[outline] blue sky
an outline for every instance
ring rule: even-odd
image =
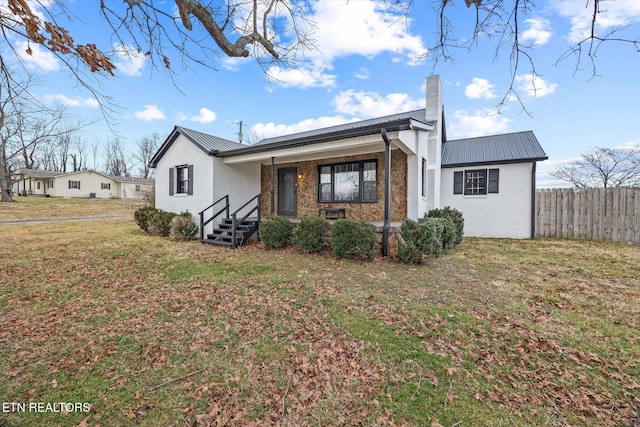
[[[83,133],[87,142],[102,141],[119,136],[132,151],[137,140],[156,131],[163,139],[176,124],[237,141],[238,121],[243,120],[245,140],[269,137],[425,107],[424,80],[431,74],[440,74],[443,84],[448,139],[527,130],[533,130],[551,160],[539,165],[538,187],[559,185],[546,175],[548,170],[595,146],[620,147],[640,146],[640,53],[630,44],[609,42],[600,47],[596,61],[598,75],[593,77],[589,62],[577,66],[575,54],[557,64],[557,60],[590,26],[586,0],[542,1],[526,17],[519,34],[521,42],[534,46],[529,50],[540,78],[536,78],[536,93],[532,92],[529,65],[522,62],[514,83],[526,110],[508,96],[499,114],[494,108],[508,93],[510,82],[509,50],[502,50],[495,59],[495,42],[482,38],[472,51],[457,50],[454,62],[435,65],[430,58],[418,60],[435,41],[436,19],[432,1],[416,1],[407,21],[364,0],[321,0],[313,4],[313,17],[318,51],[308,52],[306,59],[289,68],[262,68],[252,59],[217,58],[214,71],[194,64],[183,64],[177,51],[167,51],[172,62],[173,80],[161,69],[153,69],[144,55],[117,55],[125,50],[113,36],[94,2],[80,1],[69,3],[68,8],[82,19],[58,23],[68,29],[78,44],[93,42],[104,51],[112,50],[118,68],[114,77],[97,77],[100,92],[112,98],[117,107],[110,113],[113,126],[108,126],[97,101],[85,89],[81,88],[61,62],[32,44],[33,56],[22,55],[23,64],[41,81],[33,92],[48,102],[64,102],[75,116],[99,121]],[[630,26],[620,34],[634,39],[640,36],[640,0],[603,1],[597,32],[603,35],[615,26]],[[470,37],[473,8],[467,9],[462,1],[456,1],[450,17],[459,37]],[[166,1],[166,12],[175,14],[174,2]],[[120,0],[114,0],[111,7],[122,7]],[[17,40],[18,53],[22,46]]]

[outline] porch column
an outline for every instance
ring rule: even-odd
[[[391,149],[390,142],[387,135],[386,129],[381,130],[382,137],[385,143],[385,179],[384,202],[384,212],[383,235],[383,239],[381,248],[382,254],[385,258],[388,254],[388,243],[390,223],[391,195],[390,197],[391,185]]]
[[[275,179],[275,166],[274,162],[275,158],[271,156],[271,179],[270,200],[270,212],[272,216],[274,213],[274,209]]]

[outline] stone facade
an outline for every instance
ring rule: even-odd
[[[363,155],[340,157],[315,161],[308,161],[275,165],[274,194],[274,212],[278,213],[278,178],[278,168],[296,167],[298,174],[302,173],[304,178],[298,178],[297,205],[297,217],[318,216],[318,209],[323,207],[327,203],[319,203],[317,194],[318,188],[318,166],[321,165],[363,160],[377,160],[377,187],[378,193],[377,202],[361,203],[329,203],[330,207],[337,208],[345,208],[347,218],[371,221],[384,221],[384,173],[385,165],[384,152]],[[405,153],[396,149],[391,152],[391,209],[390,220],[394,222],[402,222],[407,216],[407,157]],[[272,179],[270,165],[262,165],[261,174],[262,215],[270,214],[271,200],[270,192]]]

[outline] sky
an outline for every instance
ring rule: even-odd
[[[31,42],[32,56],[23,53],[27,47],[25,40],[13,40],[23,68],[36,76],[39,83],[32,92],[47,103],[64,103],[75,118],[97,121],[82,132],[88,143],[120,137],[132,153],[138,140],[157,131],[163,141],[176,124],[238,142],[239,122],[243,124],[244,142],[423,108],[425,104],[425,79],[434,73],[441,77],[448,139],[532,130],[550,159],[538,165],[538,188],[564,185],[549,176],[549,171],[594,147],[640,147],[640,47],[627,43],[609,41],[600,46],[595,57],[596,76],[587,57],[565,52],[588,32],[591,24],[587,0],[538,1],[522,20],[517,35],[535,64],[536,78],[523,55],[513,83],[519,100],[510,93],[512,63],[509,47],[496,52],[497,39],[481,37],[471,50],[452,49],[453,61],[436,63],[428,53],[437,36],[437,14],[432,0],[415,0],[407,17],[366,0],[319,0],[309,2],[309,16],[315,25],[312,36],[316,47],[290,66],[260,65],[253,58],[239,59],[213,55],[212,69],[181,59],[179,51],[167,50],[172,72],[152,65],[148,56],[130,51],[134,41],[125,34],[116,38],[94,2],[80,0],[66,3],[76,18],[69,22],[61,18],[58,24],[68,29],[78,44],[94,43],[113,58],[117,68],[112,76],[89,76],[99,92],[111,100],[106,116],[100,102],[82,87],[60,60]],[[625,27],[617,36],[633,39],[640,37],[640,1],[636,0],[602,1],[596,33],[603,36],[615,28]],[[464,41],[472,35],[475,7],[467,8],[462,0],[448,2],[449,18],[457,37]],[[173,1],[154,1],[170,15],[178,15]],[[122,10],[125,3],[119,0],[105,1],[111,7]],[[196,25],[192,33],[212,46]],[[7,45],[2,45],[3,57],[7,57]]]

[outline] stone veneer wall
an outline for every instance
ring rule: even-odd
[[[362,160],[370,160],[377,159],[378,199],[377,203],[330,203],[331,207],[345,207],[347,219],[356,219],[370,221],[383,221],[384,217],[384,152],[333,158],[325,160],[280,164],[275,164],[274,195],[274,211],[277,215],[278,191],[278,168],[297,167],[297,173],[304,173],[304,179],[298,179],[297,206],[297,217],[318,216],[318,208],[323,207],[324,203],[317,203],[318,165],[338,163]],[[391,211],[390,220],[394,222],[402,222],[407,216],[407,157],[405,153],[397,149],[391,152]],[[267,216],[270,212],[271,165],[262,165],[261,174],[262,214]]]

